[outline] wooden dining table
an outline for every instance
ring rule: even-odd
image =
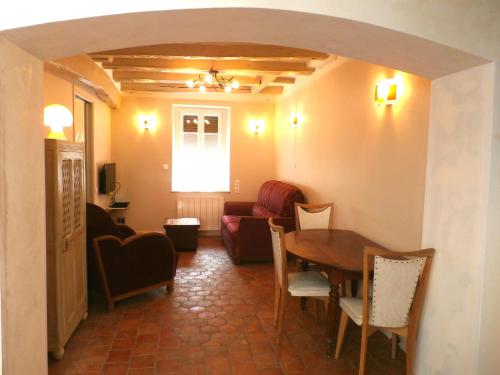
[[[348,280],[362,280],[363,264],[363,248],[370,247],[384,248],[376,243],[350,230],[328,229],[310,229],[288,232],[285,236],[285,242],[287,251],[301,259],[300,271],[307,270],[307,264],[311,262],[320,265],[327,273],[331,287],[329,297],[326,338],[327,342],[327,356],[331,357],[334,341],[337,335],[340,314],[339,299],[339,285]]]

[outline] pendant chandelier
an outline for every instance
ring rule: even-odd
[[[227,78],[223,76],[219,75],[218,71],[212,68],[206,74],[202,75],[200,74],[197,79],[187,81],[187,85],[189,88],[198,87],[199,92],[206,92],[207,88],[211,88],[215,91],[222,90],[229,94],[233,89],[238,89],[239,85],[238,81],[234,80],[234,77]]]

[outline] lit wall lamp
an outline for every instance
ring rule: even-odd
[[[292,113],[292,114],[290,117],[290,123],[292,128],[297,128],[301,127],[303,121],[302,117],[300,113]]]
[[[156,117],[153,115],[139,115],[138,118],[140,128],[147,131],[149,130],[153,130],[156,126]]]
[[[265,125],[265,121],[261,119],[259,120],[250,120],[249,123],[249,127],[250,131],[256,134],[262,133],[264,129]]]
[[[395,103],[399,99],[401,94],[402,84],[401,79],[397,78],[391,79],[384,79],[377,82],[375,89],[375,95],[374,100],[377,105],[391,105]]]
[[[67,139],[64,133],[64,127],[71,127],[73,123],[73,116],[70,110],[64,106],[59,104],[52,104],[44,108],[44,125],[51,128],[51,130],[47,138],[52,139],[58,139],[65,140]]]

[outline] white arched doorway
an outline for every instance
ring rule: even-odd
[[[429,317],[423,324],[419,367],[420,373],[486,373],[494,363],[481,368],[482,358],[487,356],[492,340],[487,329],[491,316],[500,307],[481,299],[494,275],[489,268],[491,247],[495,239],[489,231],[498,220],[498,213],[487,206],[488,199],[494,199],[495,182],[491,170],[499,146],[493,143],[494,126],[498,126],[498,113],[492,102],[499,85],[492,65],[475,68],[498,57],[494,48],[487,55],[487,42],[475,47],[470,40],[460,41],[441,24],[438,16],[412,18],[417,9],[407,4],[403,10],[371,5],[363,8],[358,1],[348,5],[338,0],[338,9],[320,2],[281,11],[277,2],[268,2],[268,9],[254,8],[182,9],[131,13],[73,20],[70,12],[50,21],[63,21],[14,29],[15,23],[1,34],[7,39],[0,39],[1,102],[2,150],[0,161],[4,168],[0,190],[1,231],[3,250],[3,366],[7,373],[41,373],[46,361],[43,332],[45,263],[43,250],[44,230],[43,161],[42,135],[36,124],[41,122],[41,83],[42,61],[100,50],[171,42],[230,41],[262,43],[307,48],[343,55],[403,70],[433,79],[428,162],[426,213],[424,220],[424,245],[436,247],[448,256],[462,241],[472,248],[471,252],[462,251],[456,258],[437,260],[436,282],[446,284],[445,290],[454,290],[455,284],[447,285],[450,274],[460,274],[462,296],[453,295],[448,301],[439,294],[430,297]],[[452,312],[464,338],[458,340],[455,334],[440,335],[436,330],[448,324],[449,304],[455,304]],[[459,205],[446,199],[450,190],[458,200],[465,199],[472,217],[460,218]],[[464,158],[445,160],[461,153],[460,144],[468,139],[476,143]],[[470,165],[479,189],[470,183],[470,176],[456,176],[457,171]],[[474,123],[480,138],[470,138],[468,125]],[[471,235],[460,233],[467,230],[464,219],[476,229]],[[25,361],[22,352],[33,352],[32,361]],[[445,41],[463,50],[450,48]],[[32,333],[27,340],[24,328]],[[469,300],[471,305],[463,304],[459,300]],[[483,354],[477,350],[483,343]],[[442,353],[433,353],[437,347]],[[215,1],[206,7],[214,7]]]

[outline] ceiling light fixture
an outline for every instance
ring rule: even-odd
[[[212,68],[204,75],[200,74],[197,79],[187,81],[186,83],[189,88],[198,87],[199,92],[206,92],[209,87],[215,91],[224,91],[229,94],[233,89],[239,89],[239,82],[235,80],[233,76],[229,78],[219,75],[219,71]]]

